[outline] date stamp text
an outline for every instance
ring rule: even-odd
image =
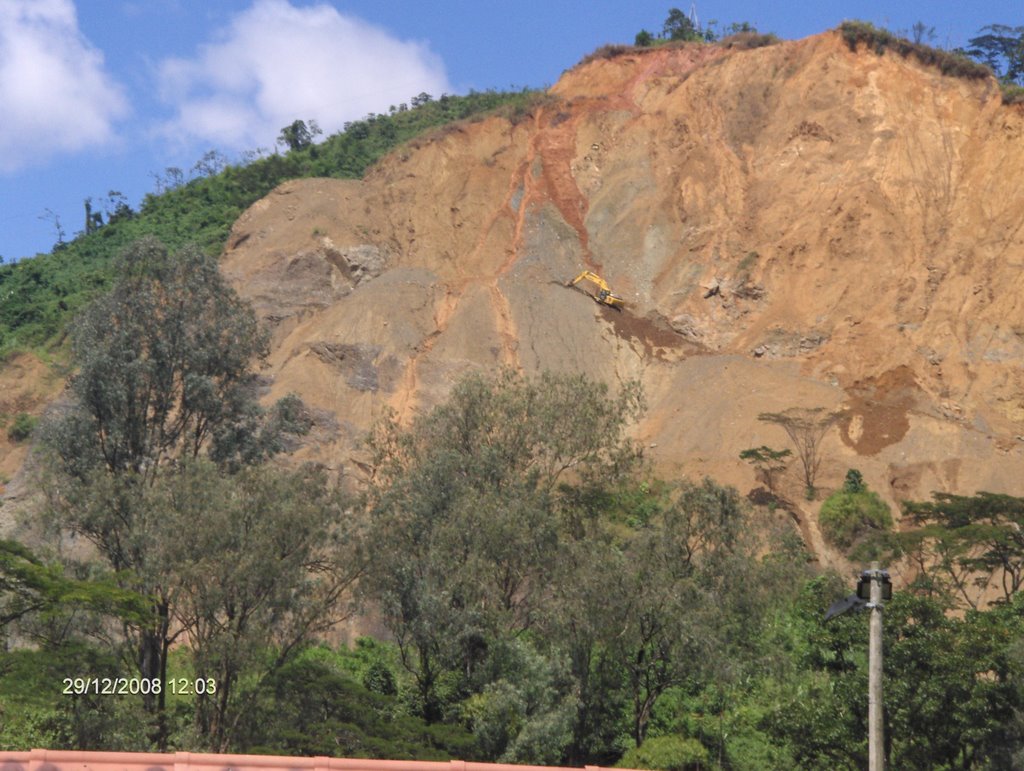
[[[170,678],[165,682],[158,678],[118,677],[65,677],[62,681],[62,695],[158,695],[164,692],[171,695],[211,695],[217,693],[217,684],[215,678],[190,678],[186,677]]]

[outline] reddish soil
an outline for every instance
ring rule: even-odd
[[[909,412],[924,396],[910,368],[906,366],[900,366],[877,377],[869,377],[856,382],[846,389],[848,396],[845,414],[839,423],[841,439],[861,455],[873,455],[903,439],[910,427]]]

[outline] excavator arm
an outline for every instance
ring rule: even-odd
[[[618,309],[620,309],[626,303],[622,298],[614,294],[603,278],[590,271],[584,270],[580,274],[570,281],[566,283],[566,287],[573,287],[583,280],[587,280],[596,286],[597,290],[597,294],[591,297],[601,304]]]

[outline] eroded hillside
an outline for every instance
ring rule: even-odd
[[[925,498],[934,490],[1024,492],[1024,214],[1018,181],[1024,177],[1024,113],[1002,105],[995,82],[958,80],[896,55],[850,50],[837,34],[742,51],[705,46],[635,52],[581,64],[564,75],[544,103],[518,121],[500,116],[452,127],[391,156],[362,181],[305,180],[287,183],[251,208],[235,225],[223,265],[233,282],[274,327],[271,395],[295,391],[316,410],[318,429],[302,453],[341,467],[358,467],[360,434],[389,406],[405,418],[443,398],[458,374],[472,368],[579,371],[611,383],[640,377],[651,409],[636,432],[663,473],[711,474],[746,491],[755,485],[753,471],[737,458],[742,449],[764,443],[785,446],[782,430],[757,420],[758,413],[805,405],[847,410],[841,425],[826,440],[820,482],[837,487],[848,467],[857,467],[888,499]],[[629,303],[622,313],[606,308],[563,283],[587,267],[597,272]]]

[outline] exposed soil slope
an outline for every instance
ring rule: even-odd
[[[8,432],[17,415],[24,413],[36,418],[40,416],[48,404],[59,395],[63,381],[63,374],[31,354],[19,354],[4,362],[0,368],[0,499],[9,506],[0,517],[0,534],[4,534],[13,522],[13,511],[18,500],[27,494],[24,475],[19,475],[29,454],[30,441],[13,441]]]
[[[826,439],[821,482],[837,487],[847,467],[857,467],[889,500],[985,489],[1024,494],[1024,207],[1024,114],[1001,105],[995,82],[957,80],[895,55],[850,51],[835,33],[744,52],[704,46],[646,51],[592,61],[567,72],[541,107],[519,122],[497,117],[451,128],[389,157],[361,182],[310,180],[287,183],[253,207],[236,223],[223,265],[229,277],[275,327],[272,398],[293,390],[319,411],[318,444],[302,453],[352,469],[358,437],[387,406],[406,418],[443,398],[458,375],[471,368],[581,371],[611,383],[639,377],[646,386],[651,411],[636,431],[664,473],[709,474],[747,490],[754,486],[753,472],[737,458],[746,446],[786,444],[781,429],[757,421],[758,413],[800,405],[849,410],[839,428]],[[562,285],[585,267],[597,271],[630,303],[621,315]]]

